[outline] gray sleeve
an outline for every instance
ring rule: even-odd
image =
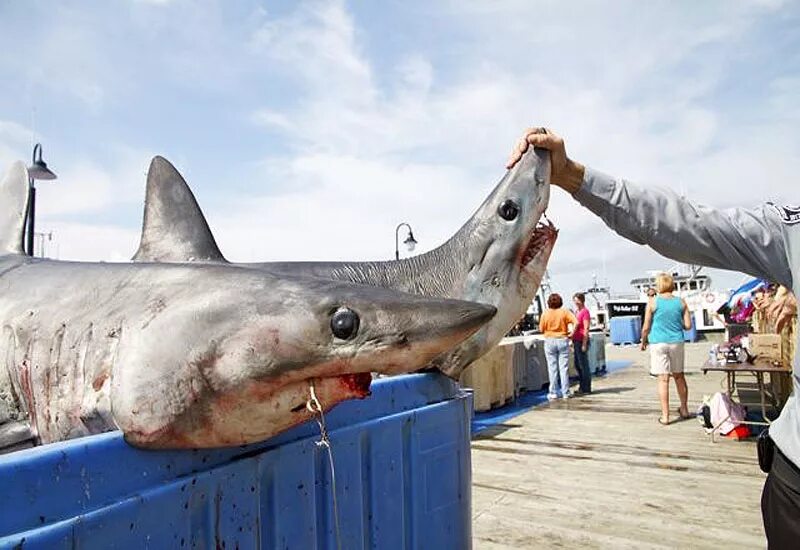
[[[792,288],[792,274],[787,255],[783,226],[778,210],[770,205],[752,209],[732,209],[720,210],[694,204],[668,189],[651,187],[643,188],[587,168],[582,186],[575,195],[577,201],[596,214],[612,229],[622,236],[637,243],[648,245],[657,252],[676,261],[738,271],[777,282]]]

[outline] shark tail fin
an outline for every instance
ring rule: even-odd
[[[132,260],[139,262],[187,262],[194,261],[225,262],[203,214],[192,192],[184,179],[172,164],[161,156],[156,156],[152,160],[148,171],[142,233],[139,247]]]
[[[25,229],[25,224],[29,198],[29,183],[27,169],[24,163],[16,160],[10,167],[0,181],[0,254],[23,254],[23,240]]]

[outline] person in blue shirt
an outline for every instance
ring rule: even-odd
[[[657,295],[649,299],[645,312],[645,317],[641,339],[641,349],[645,350],[650,346],[651,374],[658,377],[658,391],[661,407],[661,416],[658,421],[663,425],[669,424],[669,377],[674,379],[680,402],[678,413],[683,420],[690,417],[688,409],[688,388],[684,374],[684,329],[691,329],[691,318],[687,304],[682,298],[672,295],[675,287],[673,277],[666,273],[659,273],[655,279]]]

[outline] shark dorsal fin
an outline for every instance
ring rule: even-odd
[[[29,184],[27,170],[23,162],[17,161],[11,165],[0,182],[0,255],[7,254],[23,254],[23,242],[26,214],[29,197]]]
[[[162,157],[157,156],[152,159],[148,172],[142,233],[139,247],[132,260],[139,262],[188,262],[193,261],[216,262],[225,262],[201,210],[187,183],[171,163]]]

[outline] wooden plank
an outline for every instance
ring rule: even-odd
[[[696,420],[678,422],[666,427],[657,424],[659,411],[655,379],[647,374],[647,354],[631,348],[608,347],[608,360],[631,359],[635,366],[595,380],[593,395],[549,403],[485,431],[473,441],[473,532],[475,549],[526,548],[752,548],[765,546],[760,514],[760,495],[764,477],[758,468],[754,442],[723,440],[714,445]],[[700,374],[709,344],[687,344],[687,378],[690,394],[690,408],[696,408],[702,395],[721,390],[725,380],[718,373]],[[677,396],[672,386],[671,410],[678,408]]]

